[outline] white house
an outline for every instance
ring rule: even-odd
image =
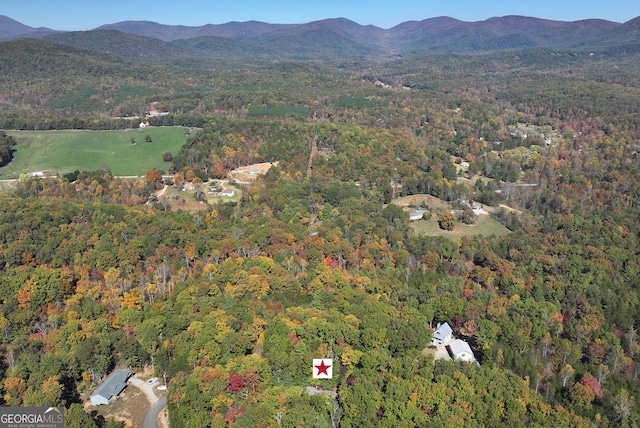
[[[445,322],[437,327],[432,336],[431,345],[434,346],[442,345],[448,343],[453,337],[453,332],[451,328],[447,322]]]
[[[90,397],[91,404],[94,406],[105,404],[109,404],[113,400],[124,390],[127,385],[127,381],[133,374],[133,372],[126,370],[115,370],[93,393]]]
[[[463,340],[457,339],[452,341],[449,345],[449,349],[452,356],[455,361],[459,360],[466,361],[471,363],[476,361],[473,353],[468,343]]]

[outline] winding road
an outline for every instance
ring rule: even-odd
[[[151,405],[144,417],[143,424],[143,428],[158,428],[157,420],[160,413],[163,410],[167,403],[167,399],[166,395],[159,397],[154,393],[154,388],[157,383],[150,385],[145,381],[135,377],[129,378],[129,383],[141,390],[145,394]]]
[[[160,413],[167,404],[167,397],[163,396],[151,406],[145,415],[143,422],[143,428],[157,428],[158,424],[157,423],[158,417]]]

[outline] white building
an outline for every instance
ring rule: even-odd
[[[449,345],[449,349],[452,356],[454,360],[458,361],[458,360],[470,362],[471,363],[476,361],[473,353],[468,343],[465,341],[458,339],[452,341]]]
[[[410,212],[410,221],[418,220],[422,219],[425,212],[424,210],[416,210]]]
[[[437,327],[432,336],[431,344],[432,346],[445,345],[453,338],[453,332],[449,324],[445,322]]]

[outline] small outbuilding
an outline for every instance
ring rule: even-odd
[[[128,370],[115,370],[93,393],[90,397],[91,404],[94,406],[108,404],[116,398],[127,386],[127,381],[133,374],[133,372]]]
[[[423,210],[414,210],[416,211],[412,211],[409,213],[410,219],[410,221],[413,221],[422,219],[424,215],[425,211]]]

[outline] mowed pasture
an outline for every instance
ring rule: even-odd
[[[165,198],[171,207],[171,211],[176,211],[180,210],[187,211],[197,211],[206,209],[220,202],[239,202],[241,198],[242,192],[241,186],[237,185],[233,185],[225,181],[222,187],[229,190],[234,190],[234,196],[229,197],[207,194],[207,205],[195,199],[195,191],[191,190],[182,190],[174,186],[167,186],[164,191],[159,192],[159,200],[163,201]],[[218,185],[220,181],[211,181],[202,185],[205,189],[211,186]]]
[[[151,169],[167,170],[169,166],[162,158],[163,153],[170,152],[175,155],[188,139],[183,127],[150,127],[142,129],[112,130],[108,131],[72,130],[54,131],[21,131],[9,130],[5,132],[17,139],[16,150],[13,161],[7,166],[0,168],[0,179],[18,178],[20,174],[26,174],[39,171],[47,171],[51,175],[63,174],[77,170],[90,172],[107,166],[115,176],[141,176]],[[147,135],[151,138],[152,142],[146,142]],[[133,137],[135,144],[130,143]]]
[[[453,231],[447,231],[440,229],[438,222],[438,213],[447,210],[451,210],[451,204],[431,195],[419,194],[401,197],[393,200],[393,204],[401,207],[407,210],[411,207],[416,207],[420,206],[425,207],[435,212],[429,220],[421,220],[411,221],[410,226],[417,234],[433,236],[442,236],[454,239],[465,236],[482,235],[489,236],[493,235],[498,236],[504,236],[511,232],[500,223],[488,215],[478,215],[474,224],[468,225],[458,221]]]
[[[479,215],[473,225],[468,225],[458,221],[453,231],[447,231],[440,229],[438,222],[438,215],[434,214],[430,220],[419,220],[410,222],[412,229],[418,234],[432,236],[443,236],[452,239],[459,238],[465,236],[481,235],[488,236],[503,236],[511,233],[507,228],[488,215]]]

